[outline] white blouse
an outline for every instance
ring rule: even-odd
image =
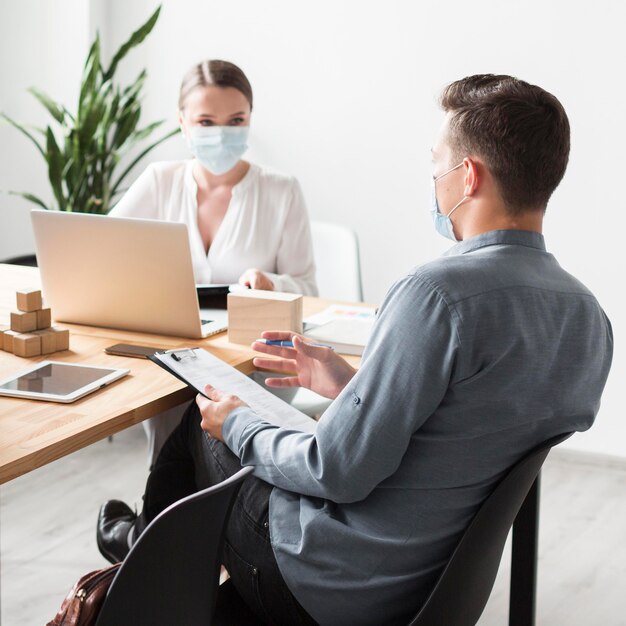
[[[277,291],[317,295],[310,225],[302,192],[298,180],[251,164],[244,178],[234,187],[228,208],[207,255],[198,226],[197,185],[192,173],[195,159],[154,163],[147,167],[109,214],[113,216],[158,219],[185,223],[188,227],[192,260],[196,283],[205,284],[210,283],[235,284],[243,272],[250,268],[260,269],[271,279]]]

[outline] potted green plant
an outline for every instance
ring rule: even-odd
[[[46,162],[53,200],[49,203],[28,192],[8,192],[21,196],[43,208],[49,209],[107,214],[123,190],[123,183],[134,166],[155,147],[179,131],[175,128],[146,146],[145,143],[165,120],[158,121],[139,128],[142,91],[147,74],[145,68],[131,84],[122,87],[114,78],[119,64],[129,51],[145,40],[157,22],[161,6],[117,51],[106,69],[102,63],[100,38],[98,33],[88,54],[83,73],[77,109],[74,114],[34,86],[28,91],[47,109],[57,126],[56,133],[49,124],[45,129],[32,128],[17,122],[2,112],[0,116],[22,133],[33,143]],[[125,156],[131,161],[122,163]]]

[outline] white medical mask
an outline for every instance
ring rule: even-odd
[[[465,196],[457,203],[447,215],[442,214],[439,207],[436,192],[436,182],[446,175],[462,166],[463,162],[445,172],[432,180],[431,214],[436,231],[443,236],[454,241],[459,241],[454,234],[453,225],[450,217],[455,210],[468,198]]]
[[[207,170],[216,175],[224,174],[233,168],[239,161],[248,147],[247,143],[249,132],[249,126],[196,126],[191,128],[187,138],[187,142],[191,152],[196,158]]]

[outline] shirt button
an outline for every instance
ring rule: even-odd
[[[353,404],[356,405],[360,404],[360,398],[358,396],[354,395],[353,398]]]

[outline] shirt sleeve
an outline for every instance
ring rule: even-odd
[[[223,426],[224,441],[233,452],[239,456],[243,465],[254,466],[256,476],[278,487],[304,495],[323,498],[339,503],[361,501],[382,481],[396,471],[408,447],[412,435],[431,416],[446,394],[457,359],[459,343],[453,316],[444,298],[428,281],[412,275],[396,283],[385,299],[358,372],[322,416],[313,435],[291,431],[266,423],[246,406],[230,412]]]
[[[136,180],[108,214],[115,217],[134,217],[154,219],[160,219],[158,200],[158,184],[156,172],[154,166],[150,165],[146,169]]]
[[[302,190],[298,182],[294,180],[292,186],[287,214],[279,247],[277,253],[276,263],[277,273],[266,272],[274,284],[275,290],[312,296],[317,296],[318,292],[315,277],[315,269],[310,224]]]

